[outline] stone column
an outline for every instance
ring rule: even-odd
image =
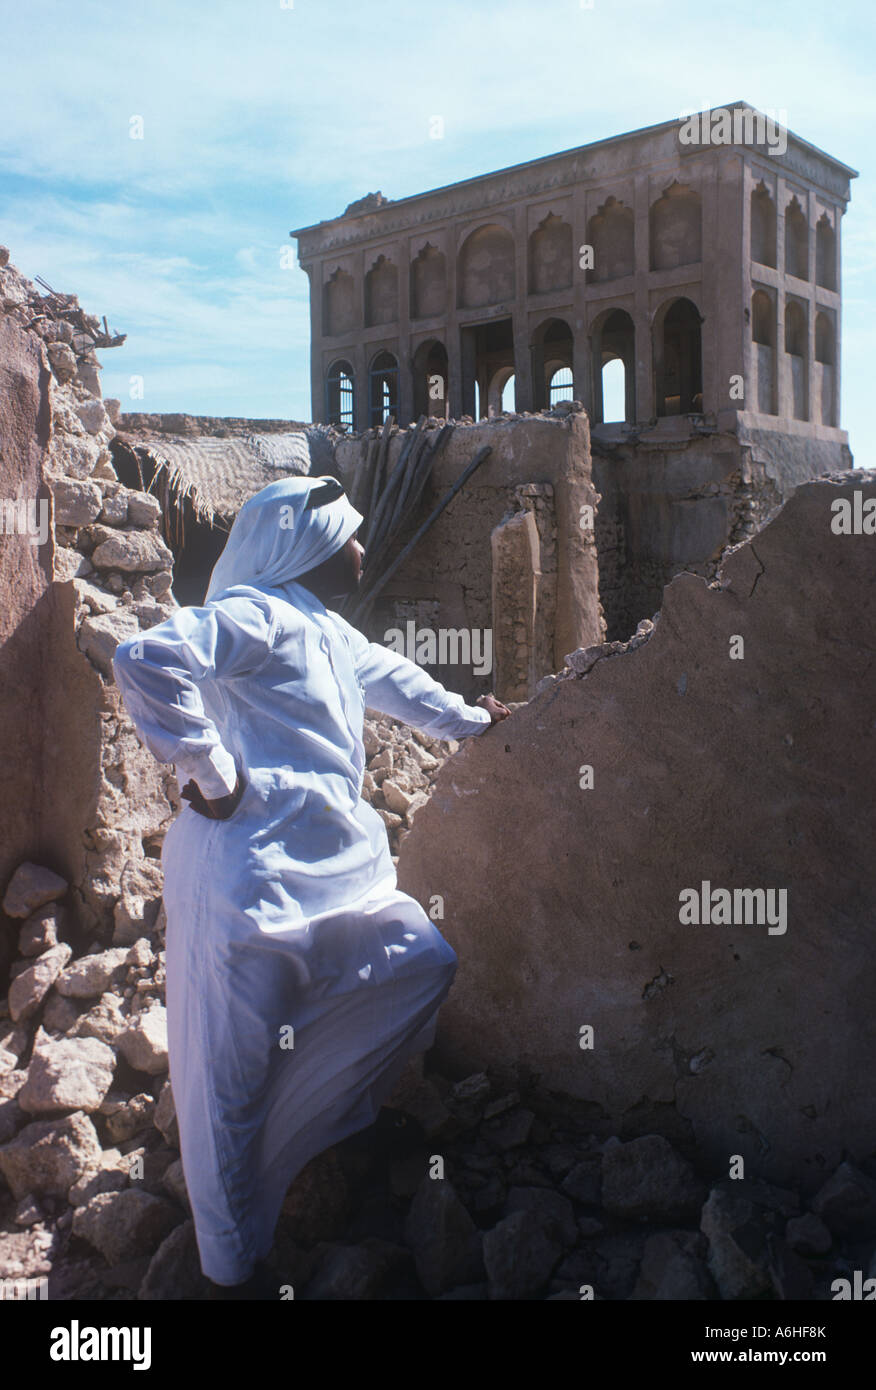
[[[315,422],[326,423],[326,402],[325,371],[323,363],[324,332],[323,321],[323,263],[320,259],[311,262],[303,267],[308,276],[309,282],[310,315],[311,329],[310,364],[311,392],[311,419]]]
[[[517,412],[534,410],[532,368],[530,354],[529,323],[527,311],[528,285],[528,207],[524,204],[514,208],[515,268],[515,298],[512,314],[512,326],[515,376],[515,408]]]
[[[815,339],[816,299],[816,255],[818,207],[814,189],[808,189],[807,194],[808,257],[807,269],[809,286],[808,299],[807,348],[806,378],[807,382],[806,416],[810,422],[821,425],[821,381],[816,382]]]
[[[776,407],[778,417],[789,418],[793,417],[793,395],[789,361],[785,348],[786,267],[785,262],[785,207],[787,200],[787,187],[784,179],[780,174],[776,181],[776,251],[777,273],[776,310]]]
[[[405,240],[399,244],[397,253],[398,261],[398,331],[397,350],[398,372],[398,423],[403,427],[414,418],[414,401],[413,368],[411,352],[410,297],[410,271],[409,242]]]
[[[444,338],[448,358],[447,419],[456,419],[468,412],[463,405],[463,393],[462,346],[457,309],[457,258],[458,226],[454,223],[447,227],[445,238],[446,300],[446,316]]]
[[[582,525],[582,506],[591,507],[595,519],[598,497],[592,478],[589,421],[584,413],[574,412],[567,417],[568,441],[564,473],[554,484],[554,500],[557,534],[557,595],[554,634],[554,656],[556,671],[562,667],[564,656],[579,647],[596,644],[604,640],[604,622],[600,609],[598,563],[594,529]],[[548,422],[544,422],[543,428],[552,428]]]
[[[649,292],[650,270],[650,180],[647,170],[636,174],[634,200],[635,311],[634,316],[636,376],[636,421],[649,421],[656,416],[651,311]]]
[[[842,300],[840,292],[842,284],[841,271],[841,225],[845,207],[837,204],[834,211],[836,270],[836,282],[837,290],[835,300],[834,323],[834,401],[832,423],[833,428],[842,428],[842,420],[840,411],[841,397],[841,334]]]
[[[699,293],[700,309],[704,322],[701,327],[701,358],[702,408],[704,412],[715,412],[727,404],[727,383],[719,380],[720,337],[722,329],[718,278],[725,253],[724,229],[719,218],[719,190],[717,161],[713,160],[703,171],[699,189],[701,204],[701,248]]]
[[[495,692],[502,701],[526,701],[533,695],[530,666],[535,643],[536,590],[539,575],[539,538],[534,512],[519,511],[498,525],[491,533],[492,568],[492,619]]]

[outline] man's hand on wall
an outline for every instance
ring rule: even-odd
[[[238,772],[237,782],[233,791],[225,796],[217,799],[207,800],[194,780],[190,780],[181,790],[181,796],[190,802],[192,808],[207,818],[221,820],[229,819],[239,803],[246,785]]]
[[[484,707],[490,715],[493,724],[509,716],[511,711],[493,695],[489,694],[477,698],[476,703]]]

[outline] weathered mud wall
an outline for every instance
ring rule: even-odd
[[[751,1172],[813,1189],[844,1153],[862,1158],[876,1146],[876,1113],[870,1079],[876,1065],[874,898],[874,585],[873,534],[833,534],[831,504],[838,498],[876,497],[875,475],[857,473],[804,485],[761,533],[729,554],[717,583],[682,574],[667,587],[656,631],[633,652],[577,662],[586,674],[556,680],[508,720],[466,743],[441,773],[400,854],[399,883],[428,909],[443,901],[443,929],[462,961],[439,1031],[440,1059],[460,1076],[486,1065],[585,1101],[594,1123],[624,1137],[656,1131],[684,1143],[719,1174],[741,1153]],[[706,882],[714,889],[772,889],[786,892],[786,930],[752,922],[685,924],[679,895]]]
[[[129,945],[156,920],[160,903],[160,874],[156,856],[177,797],[171,769],[161,769],[139,744],[111,677],[110,657],[119,639],[162,620],[176,605],[170,593],[171,555],[156,533],[160,511],[156,498],[123,487],[115,476],[108,447],[118,402],[102,402],[95,345],[101,336],[97,320],[84,315],[75,296],[44,296],[9,263],[5,249],[0,260],[0,342],[4,390],[0,431],[0,495],[5,503],[35,508],[33,519],[45,521],[44,532],[31,536],[5,510],[0,577],[4,645],[0,659],[0,708],[6,740],[0,880],[4,885],[19,862],[27,860],[50,867],[71,885],[72,932],[112,934]]]
[[[413,620],[417,628],[491,629],[498,670],[521,668],[525,680],[532,651],[536,652],[535,679],[557,668],[569,646],[601,640],[602,628],[594,531],[582,525],[581,507],[597,508],[598,500],[591,477],[588,418],[582,408],[566,402],[553,411],[527,417],[511,416],[473,424],[459,421],[439,454],[412,525],[412,532],[421,524],[483,446],[490,445],[492,453],[457,494],[390,581],[375,608],[368,635],[381,642],[385,631]],[[494,531],[507,521],[528,511],[535,513],[538,535],[533,564],[533,620],[528,637],[509,590],[494,590]],[[470,700],[494,687],[495,673],[477,677],[469,666],[437,666],[429,673]],[[338,442],[336,457],[341,477],[349,487],[363,459],[363,435]],[[399,430],[390,440],[389,471],[395,466],[408,432]],[[524,699],[513,673],[507,684],[505,699]],[[407,537],[386,554],[386,564],[393,562]],[[518,639],[528,642],[526,655],[518,651]]]
[[[779,434],[742,427],[733,412],[729,412],[733,429],[718,430],[686,417],[668,417],[650,429],[622,426],[598,427],[592,438],[593,477],[601,499],[596,525],[600,594],[609,638],[625,640],[642,618],[650,617],[660,605],[663,588],[677,573],[690,572],[713,580],[725,549],[755,535],[800,485],[837,467],[837,443],[827,445],[814,426],[811,434]],[[848,449],[843,446],[841,468],[853,466]]]

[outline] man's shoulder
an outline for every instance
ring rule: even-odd
[[[244,612],[255,608],[276,622],[282,618],[285,628],[307,622],[307,615],[277,593],[242,583],[229,586],[205,600],[206,607],[212,606],[232,612]]]

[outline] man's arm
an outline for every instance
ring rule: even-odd
[[[407,657],[368,640],[348,623],[344,625],[354,653],[358,678],[364,687],[367,706],[398,719],[438,738],[459,739],[482,733],[498,718],[504,718],[508,711],[491,697],[481,697],[491,704],[473,706],[465,703],[461,696],[447,690]]]
[[[175,764],[181,788],[193,780],[206,802],[219,801],[236,791],[237,771],[232,754],[223,746],[216,724],[206,715],[197,682],[214,677],[228,678],[255,673],[270,658],[274,633],[270,607],[249,597],[233,596],[205,606],[182,608],[164,622],[119,645],[113,659],[114,674],[128,711],[144,744],[159,762]]]

